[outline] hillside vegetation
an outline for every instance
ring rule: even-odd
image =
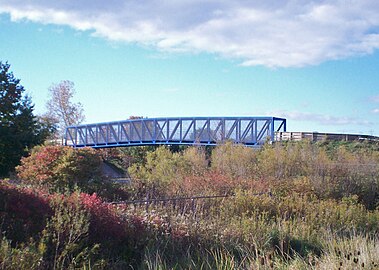
[[[0,269],[7,269],[254,269],[379,269],[379,145],[374,143],[299,143],[269,144],[258,150],[228,143],[212,148],[191,147],[175,149],[163,147],[134,150],[116,149],[96,151],[91,149],[75,149],[58,147],[41,147],[34,149],[30,156],[23,159],[18,168],[19,184],[15,185],[4,180],[0,185],[0,223],[3,234],[0,249]],[[118,186],[109,182],[100,172],[102,158],[128,171],[133,180],[130,186]],[[145,200],[148,202],[132,204],[111,204],[110,201],[121,200]],[[199,199],[179,199],[191,197],[217,195],[226,197]],[[176,200],[154,201],[163,198],[177,198]]]

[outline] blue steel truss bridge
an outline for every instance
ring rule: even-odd
[[[274,142],[276,132],[286,132],[286,119],[274,117],[175,117],[171,118],[146,118],[73,126],[66,128],[64,139],[64,145],[76,147],[91,147],[95,148],[118,147],[153,145],[215,145],[229,141],[254,147],[258,147],[262,145],[267,141]]]

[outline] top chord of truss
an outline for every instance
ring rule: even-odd
[[[215,145],[226,141],[230,141],[251,146],[259,146],[264,144],[267,140],[274,141],[276,132],[286,132],[286,119],[274,117],[175,117],[171,118],[148,118],[127,120],[112,122],[73,126],[66,128],[63,144],[76,147],[90,147],[97,148],[154,145],[171,145],[175,144],[186,145]]]

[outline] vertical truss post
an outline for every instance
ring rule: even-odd
[[[117,145],[121,140],[121,126],[120,122],[118,122],[117,127],[118,131],[117,129],[117,137],[118,135],[117,140],[118,138]]]
[[[196,119],[194,118],[192,119],[193,123],[193,134],[194,138],[193,139],[195,144],[197,139],[196,130]]]
[[[153,139],[153,144],[155,144],[157,139],[156,131],[157,125],[157,121],[155,118],[153,121],[153,135],[152,133]]]
[[[105,124],[104,126],[105,130],[105,136],[104,134],[105,138],[105,142],[107,145],[110,141],[110,131],[109,124]]]
[[[179,120],[180,126],[180,131],[179,142],[182,143],[183,139],[183,134],[182,134],[183,132],[183,128],[182,119]]]
[[[169,126],[169,121],[166,117],[166,126],[167,130],[166,135],[166,143],[168,143],[170,135],[169,132],[170,131]]]
[[[74,146],[76,147],[78,144],[78,127],[75,127],[75,141]]]
[[[140,123],[141,131],[141,142],[145,140],[146,138],[146,131],[145,122],[141,120],[141,125]]]
[[[269,138],[271,142],[275,142],[275,132],[287,131],[286,119],[273,117],[178,117],[173,118],[131,119],[122,121],[74,126],[68,127],[65,131],[62,140],[65,145],[71,145],[75,147],[83,147],[88,146],[96,148],[108,147],[142,145],[163,144],[186,144],[215,145],[223,142],[228,139],[238,143],[254,146],[260,145]]]
[[[67,143],[68,133],[68,129],[65,129],[65,133],[63,139],[62,137],[63,145],[69,145]]]
[[[226,123],[225,118],[222,118],[221,134],[221,141],[225,141],[226,128],[225,127]]]
[[[207,138],[208,144],[210,144],[211,138],[210,122],[210,118],[207,118]]]
[[[87,137],[88,131],[88,126],[86,126],[85,131],[85,144],[88,144],[88,135]]]
[[[252,140],[253,144],[257,144],[257,120],[254,120],[253,127],[253,133]]]
[[[96,141],[96,145],[97,145],[99,141],[98,138],[98,125],[96,125],[95,128],[95,133]]]

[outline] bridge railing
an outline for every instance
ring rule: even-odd
[[[281,131],[275,133],[275,141],[296,141],[307,140],[315,142],[320,141],[327,141],[325,140],[332,141],[379,141],[379,137],[375,136],[367,135],[353,134],[331,133],[308,132],[285,132]]]
[[[234,142],[254,146],[262,145],[267,140],[275,141],[275,132],[286,131],[286,119],[273,117],[195,117],[187,118],[149,118],[128,120],[75,126],[68,127],[65,133],[64,144],[76,147],[84,147],[88,146],[96,148],[123,146],[145,145],[168,144],[180,144],[213,145],[230,140]]]

